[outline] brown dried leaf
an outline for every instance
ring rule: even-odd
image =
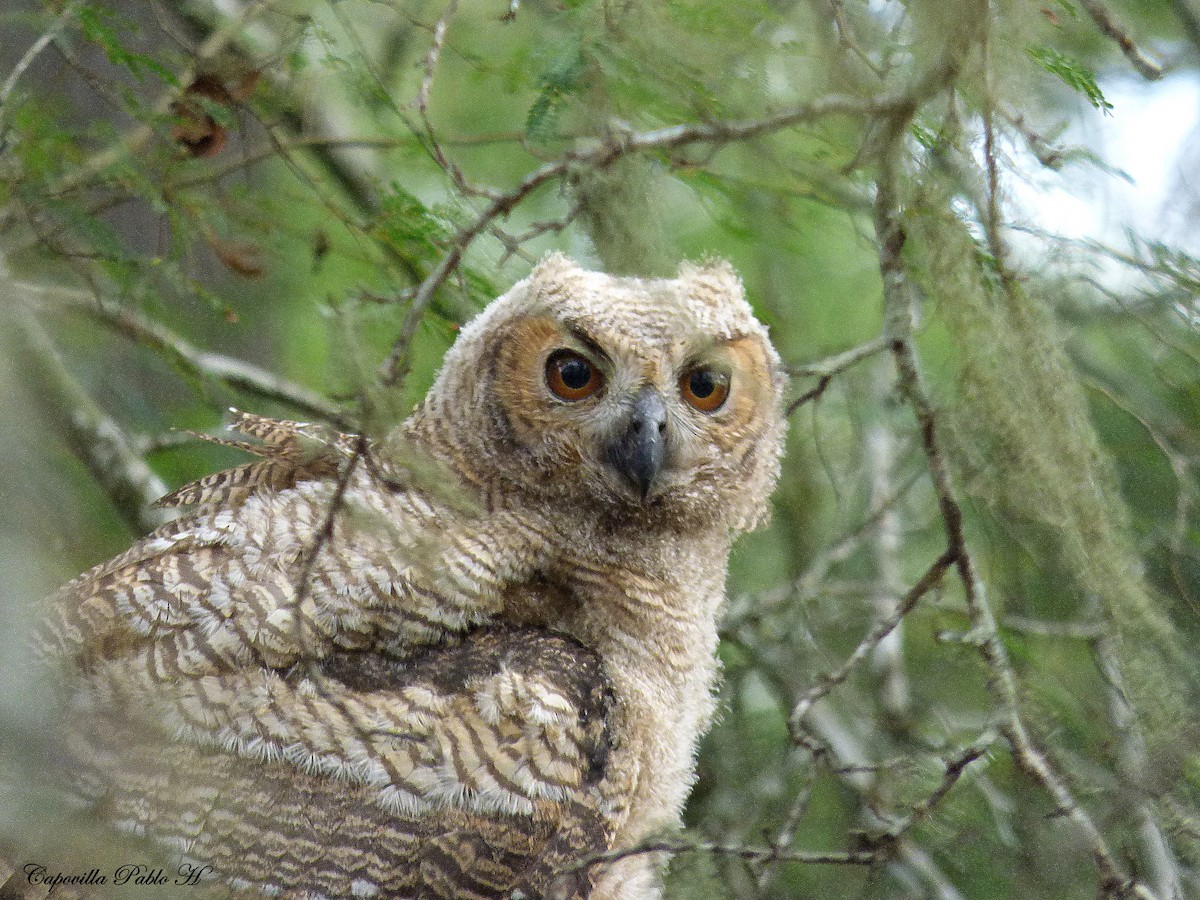
[[[189,85],[181,98],[171,105],[176,119],[171,131],[172,140],[184,147],[190,156],[201,158],[215,156],[223,150],[228,140],[228,130],[214,119],[196,98],[203,97],[215,103],[232,107],[236,100],[220,81],[210,75],[201,75]]]
[[[261,249],[257,244],[248,241],[228,240],[219,236],[212,228],[205,228],[205,239],[217,257],[230,271],[247,278],[261,278],[265,271],[261,258]]]
[[[249,98],[253,93],[262,76],[261,70],[251,70],[241,77],[230,92],[232,99],[237,102],[242,102]]]

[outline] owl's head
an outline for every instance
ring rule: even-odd
[[[783,378],[778,355],[745,299],[741,283],[728,264],[683,265],[674,279],[620,278],[582,269],[557,253],[543,260],[528,277],[495,301],[463,329],[425,403],[414,418],[414,426],[452,454],[459,473],[495,496],[528,497],[569,506],[577,503],[592,513],[684,526],[723,525],[735,530],[750,529],[765,518],[767,499],[778,474],[784,427],[781,409]]]

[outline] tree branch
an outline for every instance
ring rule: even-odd
[[[74,0],[66,4],[42,34],[38,37],[17,62],[8,76],[0,87],[0,147],[3,147],[7,126],[3,124],[8,108],[8,101],[18,81],[44,49],[51,43],[73,15],[79,4],[78,0]]]
[[[151,108],[151,114],[157,116],[165,115],[179,96],[194,80],[204,64],[216,58],[236,38],[246,22],[265,11],[278,0],[258,0],[250,4],[236,17],[214,32],[198,49],[190,66],[179,78],[178,86],[164,92]],[[156,130],[150,125],[142,125],[122,137],[118,142],[86,160],[61,180],[55,188],[55,194],[64,194],[86,183],[95,175],[107,169],[127,156],[135,154],[144,149],[154,136]]]
[[[913,293],[901,254],[906,240],[897,192],[897,176],[892,152],[884,155],[876,190],[875,229],[879,247],[885,309],[885,326],[897,367],[899,391],[916,418],[947,541],[963,588],[977,646],[989,671],[988,685],[997,702],[1000,730],[1009,744],[1017,765],[1051,796],[1059,812],[1077,826],[1099,871],[1101,891],[1110,896],[1153,898],[1154,893],[1124,872],[1089,814],[1079,803],[1030,736],[1021,711],[1016,678],[965,539],[963,516],[938,436],[935,412],[920,379],[917,355],[913,339]]]
[[[222,354],[201,350],[163,325],[152,320],[132,308],[83,291],[50,285],[21,283],[8,286],[12,303],[31,302],[45,309],[63,308],[73,313],[87,316],[129,339],[146,346],[168,359],[177,361],[198,377],[223,383],[257,397],[279,402],[340,427],[346,427],[349,420],[339,407],[316,392],[282,378],[272,372],[242,360]]]
[[[1159,80],[1163,74],[1161,67],[1142,53],[1123,26],[1118,22],[1112,12],[1099,0],[1079,0],[1081,5],[1104,35],[1115,42],[1132,66],[1147,80]]]
[[[510,190],[495,194],[475,219],[459,230],[444,256],[415,291],[391,351],[379,368],[379,378],[384,386],[393,386],[404,378],[409,368],[408,349],[423,317],[437,290],[443,285],[460,263],[468,247],[498,219],[505,217],[532,193],[549,182],[566,178],[575,167],[607,168],[625,156],[641,152],[668,151],[703,143],[721,146],[732,142],[752,139],[806,122],[839,115],[877,116],[894,114],[899,110],[913,108],[915,101],[908,93],[865,100],[836,96],[826,97],[773,116],[752,120],[685,124],[639,133],[613,134],[592,146],[573,150],[531,172]]]
[[[1172,854],[1170,845],[1156,817],[1154,807],[1146,796],[1144,787],[1148,762],[1145,743],[1126,693],[1117,654],[1112,651],[1109,640],[1101,639],[1092,644],[1097,663],[1107,682],[1110,718],[1117,733],[1117,769],[1128,788],[1138,794],[1135,810],[1142,847],[1142,857],[1159,896],[1168,900],[1184,897],[1178,862]]]
[[[800,741],[803,720],[815,703],[827,696],[835,687],[843,683],[853,670],[891,633],[922,597],[937,586],[945,572],[957,561],[955,551],[948,550],[939,557],[896,605],[889,615],[879,620],[873,629],[858,645],[841,666],[819,679],[818,683],[801,697],[794,706],[789,719],[789,724],[794,740]]]
[[[629,847],[595,854],[586,857],[559,874],[568,875],[594,866],[607,865],[629,858],[649,854],[705,853],[737,857],[749,861],[766,862],[772,860],[814,865],[875,865],[885,857],[881,853],[873,850],[827,851],[784,850],[772,847],[761,847],[700,842],[657,840]]]
[[[809,363],[790,370],[789,374],[802,377],[817,377],[817,384],[789,403],[785,412],[785,416],[790,416],[801,406],[822,396],[834,378],[860,362],[886,349],[887,345],[886,339],[880,336],[855,347],[814,363]]]
[[[134,450],[131,441],[117,422],[101,410],[70,372],[58,350],[32,314],[18,304],[6,302],[5,318],[14,323],[23,338],[20,344],[28,370],[36,375],[44,398],[43,408],[63,434],[70,450],[86,467],[126,524],[137,534],[144,534],[173,518],[173,512],[155,508],[153,503],[167,492],[167,486]],[[0,287],[11,298],[13,286],[5,281]]]

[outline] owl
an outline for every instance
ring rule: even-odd
[[[781,454],[783,377],[778,357],[727,264],[684,265],[673,279],[620,278],[583,269],[553,254],[461,331],[427,397],[395,431],[376,440],[236,412],[229,443],[255,454],[256,460],[185,486],[161,502],[188,510],[120,555],[77,578],[56,594],[41,641],[60,671],[67,713],[63,746],[74,793],[102,820],[203,873],[213,890],[245,897],[557,898],[650,898],[659,896],[662,861],[652,853],[622,852],[679,823],[694,775],[696,747],[713,714],[718,630],[731,541],[764,521]]]

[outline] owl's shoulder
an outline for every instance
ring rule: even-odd
[[[260,490],[283,490],[303,481],[335,477],[346,462],[371,451],[371,443],[359,436],[340,432],[320,425],[271,418],[233,409],[229,430],[256,440],[216,437],[202,433],[192,433],[195,437],[210,443],[237,449],[257,457],[253,461],[207,475],[183,485],[157,501],[156,506],[164,509],[190,506],[235,505]]]

